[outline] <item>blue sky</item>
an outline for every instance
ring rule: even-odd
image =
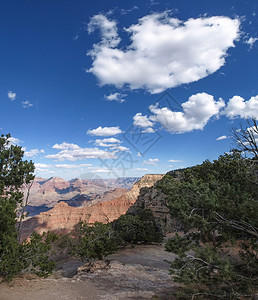
[[[32,159],[35,163],[37,176],[45,177],[58,176],[68,179],[85,174],[97,174],[102,177],[141,176],[147,173],[164,173],[172,169],[194,165],[206,159],[212,160],[234,147],[230,137],[232,127],[236,127],[247,118],[258,118],[258,58],[258,42],[257,1],[139,1],[95,1],[89,4],[85,1],[50,0],[42,1],[10,1],[0,1],[0,134],[12,133],[12,142],[24,147],[26,159]]]

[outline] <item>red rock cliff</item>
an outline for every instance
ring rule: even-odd
[[[73,227],[81,221],[85,221],[88,223],[101,222],[105,223],[110,222],[118,218],[122,215],[126,213],[130,206],[132,206],[135,202],[140,193],[140,189],[144,187],[151,187],[165,175],[153,174],[147,174],[134,184],[131,190],[119,197],[108,201],[98,202],[98,203],[82,207],[71,207],[67,204],[63,202],[59,202],[53,209],[42,213],[23,222],[22,231],[22,238],[26,238],[34,231],[41,233],[45,231],[66,232],[72,231]]]

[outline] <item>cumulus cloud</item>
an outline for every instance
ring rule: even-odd
[[[132,123],[136,126],[143,127],[143,128],[148,127],[152,127],[153,125],[153,124],[146,115],[142,115],[142,113],[137,113],[133,118],[134,122]]]
[[[257,145],[258,143],[258,131],[256,127],[255,126],[247,128],[247,131],[251,133],[251,137],[252,135],[255,141]],[[246,144],[248,144],[247,141]]]
[[[79,149],[81,148],[77,145],[72,143],[62,142],[64,143],[52,145],[54,146],[51,148],[62,150],[70,150]]]
[[[216,139],[217,141],[227,139],[227,137],[228,136],[224,135],[222,136],[221,136]]]
[[[35,166],[37,170],[40,169],[52,168],[63,169],[72,169],[83,168],[93,166],[90,164],[57,164],[53,165],[49,164],[35,163]]]
[[[10,145],[20,145],[20,144],[24,142],[19,139],[14,137],[9,137],[8,140]]]
[[[197,129],[202,130],[209,120],[214,116],[218,115],[221,108],[225,106],[224,100],[220,99],[217,101],[215,101],[213,96],[206,93],[199,93],[189,97],[188,101],[183,103],[182,106],[183,112],[173,111],[167,107],[159,108],[158,105],[151,105],[149,108],[153,115],[149,117],[152,121],[160,123],[165,129],[172,133],[180,133],[189,132]]]
[[[136,168],[131,171],[148,171],[148,169],[146,168]]]
[[[35,163],[35,167],[38,168],[47,168],[51,166],[51,165],[39,163]]]
[[[55,172],[53,170],[49,170],[50,167],[51,169],[52,165],[45,164],[39,163],[38,163],[33,164],[35,165],[35,171],[37,172],[41,172],[50,174],[54,174]]]
[[[248,100],[245,101],[242,97],[238,96],[235,96],[228,101],[226,109],[221,113],[224,114],[231,119],[233,119],[239,117],[247,119],[248,118],[253,118],[257,120],[258,120],[258,95],[253,97],[252,97]]]
[[[22,102],[22,107],[25,108],[33,107],[34,105],[28,100],[26,100]]]
[[[116,92],[117,93],[112,93],[108,95],[105,95],[104,98],[105,100],[110,101],[116,101],[120,103],[126,102],[125,101],[125,97],[128,95],[120,93]]]
[[[244,42],[250,46],[250,48],[252,48],[255,42],[258,41],[258,38],[256,38],[250,37],[249,39]]]
[[[124,146],[119,145],[115,145],[110,148],[112,150],[124,152],[125,151],[130,151],[130,149]]]
[[[103,127],[99,126],[98,128],[92,130],[88,130],[87,133],[88,134],[98,136],[111,136],[116,135],[122,133],[122,130],[118,127],[120,126],[114,127]]]
[[[62,160],[74,161],[83,159],[96,158],[107,159],[111,159],[116,158],[114,150],[113,152],[109,152],[105,150],[102,150],[98,148],[77,148],[75,149],[69,149],[63,150],[56,154],[51,154],[46,156],[46,158],[55,159],[55,160],[64,161]]]
[[[104,147],[108,147],[112,150],[120,151],[124,152],[125,151],[129,151],[130,149],[126,147],[120,145],[120,143],[123,143],[119,140],[114,138],[109,138],[111,139],[98,139],[95,141],[95,145],[97,146]]]
[[[251,118],[258,120],[258,95],[246,100],[239,96],[233,96],[226,104],[221,97],[217,102],[213,96],[203,92],[190,96],[188,100],[182,104],[182,111],[175,111],[168,107],[159,107],[158,103],[149,107],[150,112],[152,113],[149,117],[138,113],[133,117],[134,125],[146,129],[142,132],[156,132],[152,127],[156,124],[160,124],[171,133],[181,133],[190,132],[194,130],[202,130],[211,118],[226,115],[229,119],[240,118],[248,119]],[[228,138],[227,136],[217,137],[217,141]]]
[[[11,91],[8,91],[7,95],[10,100],[13,101],[16,99],[16,93]]]
[[[113,84],[118,88],[128,85],[132,90],[142,88],[147,90],[152,93],[160,93],[166,89],[178,86],[182,84],[193,82],[212,74],[225,64],[228,49],[235,46],[234,43],[239,37],[239,31],[240,23],[239,19],[232,19],[228,17],[220,16],[193,18],[183,21],[170,17],[168,12],[151,14],[139,19],[138,23],[130,26],[126,31],[130,37],[130,43],[127,47],[119,48],[120,39],[118,35],[117,21],[107,19],[103,14],[95,15],[91,20],[88,27],[89,34],[98,28],[101,33],[101,40],[98,44],[94,44],[92,50],[87,54],[91,56],[93,61],[91,67],[88,71],[97,77],[101,85]]]
[[[102,39],[101,41],[101,45],[98,46],[113,47],[117,46],[120,41],[120,38],[118,37],[116,21],[110,20],[105,16],[100,14],[92,17],[88,25],[88,33],[91,33],[98,29],[100,30]],[[98,48],[97,44],[95,48]]]
[[[141,132],[144,133],[154,133],[155,131],[153,128],[149,127],[145,129]]]
[[[108,143],[115,144],[113,143],[117,144],[122,143],[120,140],[112,137],[113,138],[98,139],[95,140],[95,144],[98,145],[101,143]]]
[[[77,164],[79,165],[71,164],[57,164],[53,166],[56,168],[62,168],[67,169],[82,168],[89,167],[92,165],[90,164]]]
[[[151,158],[143,162],[144,164],[157,166],[157,164],[159,161],[160,160],[156,158],[154,159]]]
[[[138,113],[133,117],[134,123],[133,121],[134,126],[137,126],[144,129],[141,131],[144,133],[153,133],[156,131],[151,127],[154,125],[152,121],[145,115],[140,114],[142,113]]]
[[[182,160],[178,160],[172,159],[167,162],[174,163],[182,162]]]
[[[25,151],[24,155],[28,157],[33,157],[41,153],[45,153],[45,152],[42,148],[41,150],[37,149],[32,149],[29,151]]]

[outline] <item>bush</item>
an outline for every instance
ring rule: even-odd
[[[114,222],[114,229],[125,243],[129,243],[136,244],[138,243],[147,244],[158,242],[162,242],[163,236],[159,228],[156,224],[155,219],[151,211],[146,209],[142,209],[138,208],[131,212],[121,216]]]
[[[118,249],[118,245],[120,244],[119,239],[111,224],[105,224],[97,222],[92,225],[87,224],[82,222],[77,227],[75,230],[75,238],[76,242],[73,248],[73,254],[77,255],[83,259],[102,259],[103,257],[113,253]]]
[[[184,284],[178,295],[184,299],[192,299],[196,297],[200,299],[237,299],[243,297],[249,298],[257,291],[258,259],[257,253],[258,247],[257,241],[258,235],[258,211],[257,166],[253,161],[242,158],[239,153],[234,152],[230,154],[226,154],[213,162],[206,161],[201,165],[186,169],[180,172],[180,178],[167,175],[158,183],[158,188],[166,195],[171,214],[184,232],[183,236],[176,235],[166,243],[166,249],[178,254],[178,258],[171,264],[174,280]]]
[[[155,220],[151,211],[142,209],[137,209],[131,214],[122,215],[116,220],[113,223],[105,224],[97,222],[92,225],[81,222],[71,235],[72,239],[65,243],[70,245],[72,249],[72,253],[83,259],[91,260],[92,259],[101,259],[106,256],[113,253],[122,247],[128,244],[128,243],[135,244],[139,243],[148,244],[162,241],[163,237],[155,222]]]

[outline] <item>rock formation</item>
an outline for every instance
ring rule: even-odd
[[[134,182],[138,180],[138,178],[128,178],[106,179],[78,179],[78,178],[67,181],[58,177],[52,177],[48,179],[40,178],[35,178],[35,179],[30,190],[29,204],[26,211],[29,212],[31,217],[38,214],[38,213],[46,211],[54,207],[58,202],[63,201],[67,202],[71,206],[77,207],[82,205],[86,201],[90,201],[100,199],[104,194],[104,193],[117,188],[122,189],[125,191],[131,188]],[[26,195],[27,190],[25,186],[24,191]]]
[[[175,231],[174,230],[174,220],[171,218],[165,195],[160,191],[157,188],[155,183],[154,185],[150,187],[142,188],[138,197],[134,204],[131,206],[128,212],[132,211],[136,208],[150,209],[152,212],[155,218],[156,222],[160,227],[162,230],[164,234]]]
[[[152,187],[156,181],[162,179],[163,175],[153,174],[149,174],[142,177],[139,181],[135,183],[130,191],[128,191],[120,196],[112,199],[113,200],[101,201],[96,203],[84,205],[83,207],[72,207],[63,202],[59,202],[54,208],[42,213],[23,222],[22,231],[22,238],[26,238],[34,231],[41,233],[45,231],[68,232],[72,230],[76,224],[77,224],[81,221],[85,221],[90,224],[97,222],[95,221],[106,223],[111,222],[127,212],[130,206],[134,204],[138,197],[142,188]]]

